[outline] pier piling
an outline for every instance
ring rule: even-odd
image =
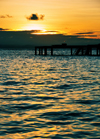
[[[53,48],[51,48],[51,55],[53,55]]]

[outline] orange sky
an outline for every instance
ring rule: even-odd
[[[92,32],[90,35],[94,36],[96,38],[100,38],[100,0],[34,0],[0,0],[0,28],[4,29],[17,30],[41,30],[58,31],[61,33],[67,34],[69,35],[73,35],[76,33],[84,33],[81,35],[86,36],[88,33],[86,32]],[[36,15],[38,18],[37,20],[31,19],[30,19],[32,14]],[[41,16],[42,14],[43,18],[41,20]],[[85,35],[84,35],[85,31],[86,33]]]

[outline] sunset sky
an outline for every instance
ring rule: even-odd
[[[40,35],[47,34],[52,34],[56,35],[58,34],[66,36],[71,35],[78,36],[78,38],[98,39],[100,39],[100,0],[0,0],[0,31],[5,32],[9,31],[16,32],[14,31],[30,30],[34,30],[33,33],[31,31],[31,35],[37,35],[42,34]]]

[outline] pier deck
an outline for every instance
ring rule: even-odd
[[[66,57],[68,55],[73,56],[77,55],[75,56],[87,56],[85,55],[90,56],[100,56],[100,44],[96,45],[92,45],[82,46],[73,46],[75,45],[71,46],[67,46],[66,44],[61,44],[63,45],[57,45],[47,46],[43,46],[35,47],[35,55],[46,55],[44,56],[48,55],[48,49],[50,51],[50,55],[52,55],[53,57],[54,53],[53,54],[55,48],[56,50],[59,49],[63,49],[67,50],[70,49],[70,54],[66,54]],[[96,52],[96,54],[93,54],[92,50],[95,50]]]

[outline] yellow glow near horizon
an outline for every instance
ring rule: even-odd
[[[51,35],[56,34],[57,34],[59,33],[55,31],[55,32],[44,30],[39,31],[41,32],[34,33],[34,32],[30,34],[41,35],[46,35],[53,34]]]
[[[29,24],[20,28],[22,29],[20,30],[44,30],[44,29],[43,25],[39,24]]]
[[[53,31],[46,29],[45,28],[47,27],[41,24],[29,24],[23,27],[20,28],[22,29],[15,29],[18,30],[27,30],[32,31],[33,29],[34,32],[30,34],[40,35],[44,35],[53,34],[58,34],[58,31]],[[36,32],[35,33],[35,31],[36,31]]]
[[[66,0],[41,0],[43,1],[39,0],[35,1],[31,0],[27,1],[28,0],[1,0],[0,3],[1,7],[0,12],[0,27],[1,29],[18,30],[40,30],[44,31],[45,30],[50,30],[47,32],[40,32],[43,34],[59,34],[54,30],[58,30],[63,34],[73,35],[76,33],[92,32],[96,32],[96,35],[100,36],[100,26],[100,1],[98,0],[80,0],[82,1],[76,0],[70,0],[72,1]],[[25,17],[28,17],[33,14],[35,14],[39,16],[38,20],[29,20]],[[43,20],[40,19],[41,15],[43,15],[44,16]]]

